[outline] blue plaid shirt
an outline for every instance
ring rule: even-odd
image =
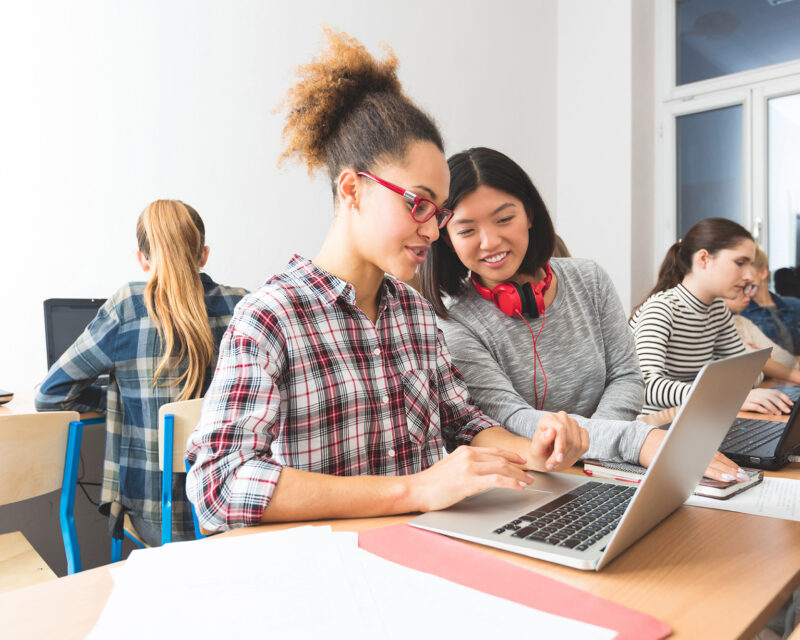
[[[161,510],[160,497],[161,485],[158,467],[158,411],[161,406],[177,400],[181,388],[168,383],[178,378],[185,368],[165,372],[154,387],[153,375],[161,356],[161,345],[156,326],[148,315],[143,298],[146,283],[128,283],[109,298],[83,333],[50,369],[36,396],[36,408],[42,410],[105,411],[107,435],[100,510],[110,516],[110,529],[121,526],[121,519],[127,509],[138,532],[148,544],[160,544]],[[246,290],[218,285],[207,274],[201,274],[210,326],[215,343],[219,344],[238,301],[246,294]],[[176,540],[194,538],[191,514],[186,500],[183,474],[175,474],[173,485],[173,535]],[[112,379],[107,391],[96,384],[97,377],[108,373]],[[212,378],[213,371],[210,367],[206,375],[206,387]]]

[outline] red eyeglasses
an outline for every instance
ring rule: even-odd
[[[439,208],[433,201],[419,196],[398,186],[365,172],[358,172],[359,176],[366,177],[391,190],[400,195],[414,205],[410,213],[415,222],[420,223],[424,223],[434,216],[436,216],[437,225],[440,229],[445,227],[453,215],[452,211],[445,209]]]

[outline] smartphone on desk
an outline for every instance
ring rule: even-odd
[[[0,405],[4,404],[12,400],[14,395],[13,392],[7,391],[0,389]]]

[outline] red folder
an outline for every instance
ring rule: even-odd
[[[619,640],[659,640],[670,635],[672,631],[668,625],[648,615],[586,592],[480,551],[450,538],[402,524],[359,532],[359,547],[392,562],[447,579],[453,582],[545,612],[615,630]]]

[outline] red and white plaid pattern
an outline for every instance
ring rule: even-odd
[[[376,325],[355,306],[355,288],[296,255],[284,271],[241,301],[222,341],[217,369],[204,403],[202,419],[187,445],[192,468],[187,477],[187,492],[205,529],[217,530],[258,523],[270,499],[283,466],[332,475],[402,475],[420,472],[441,459],[443,443],[449,450],[469,442],[482,429],[496,425],[471,404],[466,385],[451,360],[431,307],[414,291],[388,275],[384,280]]]

